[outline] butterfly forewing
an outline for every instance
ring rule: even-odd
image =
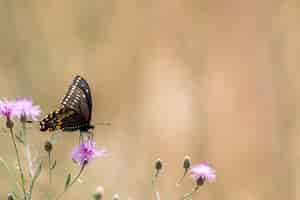
[[[90,125],[92,105],[92,100],[90,88],[87,82],[80,76],[76,76],[68,89],[67,93],[64,96],[61,101],[60,106],[57,110],[47,115],[41,122],[41,131],[49,130],[50,131],[60,129],[64,131],[76,131],[74,130],[89,131],[87,130],[94,127]]]

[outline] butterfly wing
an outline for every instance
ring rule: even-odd
[[[64,96],[61,101],[60,107],[55,111],[47,115],[41,122],[41,131],[62,129],[64,131],[73,131],[77,130],[86,131],[94,127],[90,125],[92,106],[92,100],[90,88],[87,82],[80,76],[76,76],[68,89],[67,93]]]
[[[77,75],[74,79],[68,90],[68,91],[63,98],[61,102],[62,105],[75,111],[80,114],[84,117],[86,121],[90,121],[91,120],[92,102],[91,91],[87,81],[80,76]]]
[[[63,126],[63,121],[64,121],[71,118],[75,115],[76,115],[74,110],[68,109],[63,106],[60,106],[58,109],[48,114],[44,119],[40,121],[40,130],[43,131],[54,131],[59,129],[63,129],[64,125]]]

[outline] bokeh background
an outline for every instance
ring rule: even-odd
[[[92,89],[94,104],[93,123],[111,122],[111,126],[96,126],[95,137],[97,145],[108,149],[108,156],[91,163],[81,179],[82,183],[77,183],[62,199],[90,199],[97,186],[105,187],[105,199],[110,199],[114,193],[119,193],[121,199],[154,199],[150,185],[154,160],[160,156],[165,165],[158,184],[162,199],[176,199],[194,186],[192,180],[186,179],[181,187],[175,187],[176,180],[182,175],[181,161],[185,155],[191,156],[193,163],[209,161],[217,170],[217,182],[202,188],[192,199],[233,200],[297,199],[299,195],[300,141],[299,131],[300,127],[300,88],[299,75],[300,53],[299,0],[263,0],[242,1],[236,0],[207,1],[189,0],[126,0],[64,0],[40,1],[0,0],[0,97],[11,99],[20,96],[30,96],[42,107],[44,114],[55,108],[74,76],[78,73],[88,80]],[[58,163],[51,186],[47,185],[46,167],[34,193],[34,199],[47,199],[50,193],[58,193],[63,189],[65,176],[70,171],[74,174],[79,169],[70,159],[70,152],[78,142],[77,134],[61,134],[54,148],[54,154]],[[36,125],[30,130],[31,148],[44,156],[43,143],[50,135],[40,133]],[[10,163],[14,163],[14,153],[9,135],[2,133],[0,137],[0,155]],[[8,192],[13,188],[5,169],[0,167],[0,198],[5,199]]]

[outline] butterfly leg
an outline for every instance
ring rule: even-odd
[[[88,140],[93,140],[94,136],[94,135],[93,131],[88,131]]]
[[[81,131],[80,130],[79,140],[79,144],[83,143],[83,139],[84,139]]]

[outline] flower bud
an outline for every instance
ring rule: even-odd
[[[114,194],[112,200],[119,200],[120,199],[118,194]]]
[[[48,140],[47,140],[44,145],[45,152],[46,150],[49,154],[51,152],[53,147],[52,143]]]
[[[22,114],[20,118],[20,121],[23,123],[27,123],[27,119],[25,114]]]
[[[199,186],[203,185],[205,181],[205,177],[203,176],[199,176],[197,180],[196,179],[197,186]]]
[[[13,128],[14,124],[12,120],[9,118],[7,118],[6,125],[6,127],[10,129]]]
[[[155,162],[155,167],[156,171],[160,171],[162,169],[163,165],[162,160],[161,159],[157,159]]]
[[[189,156],[185,156],[184,159],[183,163],[183,167],[186,171],[187,170],[190,168],[191,164],[191,158]]]
[[[13,193],[8,193],[7,199],[10,200],[14,200],[14,196]]]
[[[96,190],[93,196],[94,198],[94,200],[101,200],[103,197],[104,192],[104,188],[100,186],[99,185],[96,189]]]

